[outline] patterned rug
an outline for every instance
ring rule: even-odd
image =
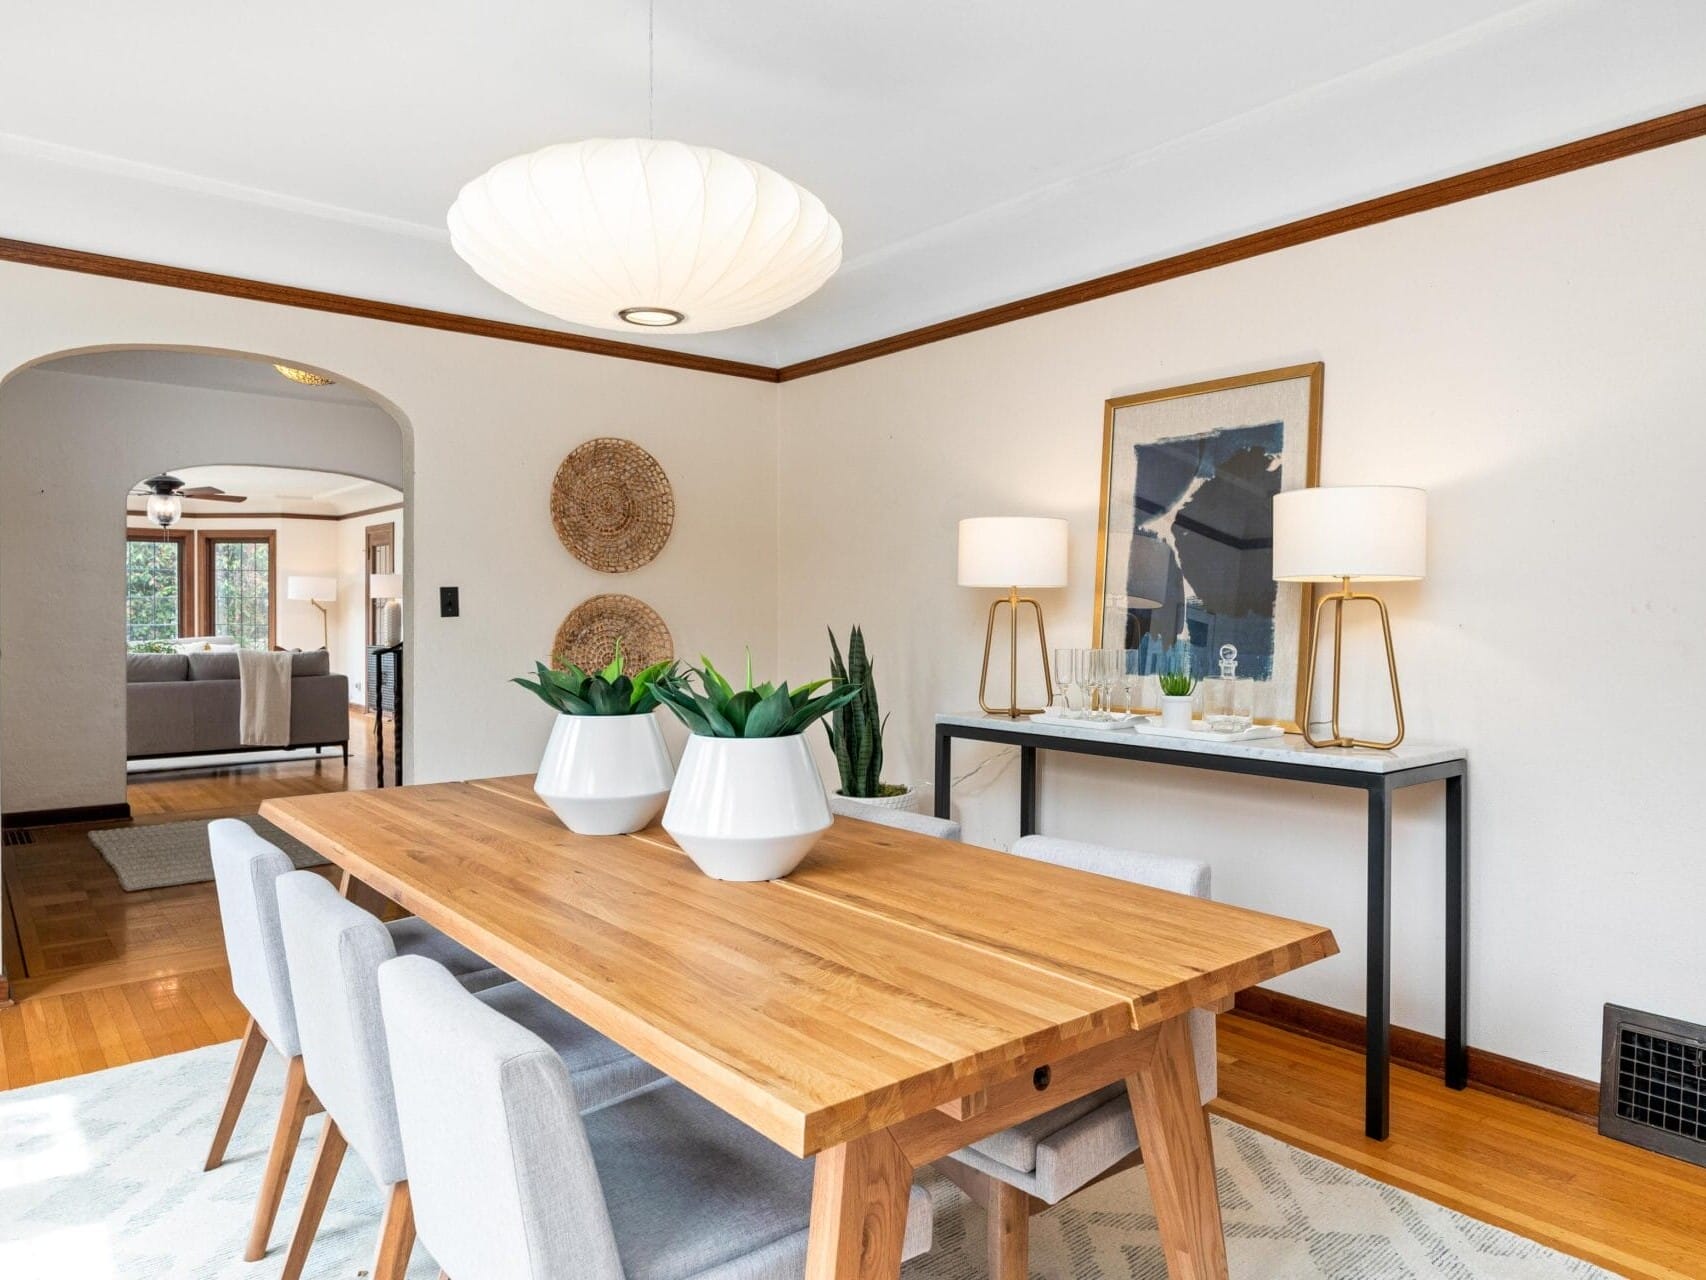
[[[239,1258],[276,1110],[282,1065],[274,1053],[264,1063],[223,1167],[200,1172],[236,1047],[225,1045],[0,1094],[0,1276],[10,1280],[211,1280],[221,1276],[276,1277],[321,1123],[310,1120],[267,1259],[249,1266]],[[1232,1276],[1247,1280],[1327,1277],[1337,1280],[1546,1280],[1608,1273],[1218,1118],[1214,1135]],[[1140,1168],[1098,1186],[1033,1219],[1032,1274],[1045,1280],[1165,1280],[1145,1179]],[[356,1280],[370,1261],[382,1199],[358,1159],[345,1161],[305,1275],[322,1280]],[[983,1215],[945,1180],[926,1174],[936,1206],[936,1247],[905,1268],[905,1280],[972,1280],[983,1275]],[[416,1247],[409,1280],[434,1280],[438,1271],[423,1247]]]
[[[214,880],[206,820],[177,822],[137,825],[93,831],[88,836],[102,857],[113,868],[124,891],[138,891]],[[324,864],[327,860],[262,817],[241,817],[257,833],[284,851],[298,870]]]

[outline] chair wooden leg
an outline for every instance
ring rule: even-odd
[[[990,1280],[1027,1280],[1028,1274],[1030,1199],[1027,1193],[998,1180],[993,1180],[992,1194],[988,1208],[987,1242],[988,1274]]]
[[[327,1115],[296,1226],[279,1280],[298,1280],[304,1267],[347,1148],[347,1142],[331,1116]]]
[[[255,1020],[250,1018],[240,1043],[228,1086],[225,1102],[204,1167],[204,1171],[216,1169],[222,1162],[242,1108],[250,1090],[255,1073],[267,1047],[267,1042]]]
[[[244,1255],[246,1261],[257,1261],[265,1255],[293,1158],[305,1122],[316,1104],[307,1083],[302,1058],[297,1056],[289,1059],[278,1121],[259,1193],[253,1225]]]
[[[1186,1016],[1182,1014],[1160,1025],[1154,1055],[1141,1071],[1126,1080],[1142,1151],[1169,1276],[1179,1280],[1226,1280],[1228,1269],[1209,1121],[1201,1101]]]
[[[404,1280],[415,1240],[415,1227],[408,1182],[404,1181],[392,1186],[381,1225],[379,1242],[371,1272],[372,1280]]]

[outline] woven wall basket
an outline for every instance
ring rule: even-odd
[[[612,659],[617,641],[621,643],[625,669],[630,673],[674,656],[671,633],[658,614],[643,602],[630,596],[612,593],[595,596],[575,607],[560,624],[552,648],[552,664],[559,667],[570,661],[588,671],[602,667]]]
[[[675,510],[672,487],[660,464],[644,449],[629,441],[603,436],[582,443],[563,460],[555,476],[551,494],[551,516],[560,540],[575,557],[596,570],[615,574],[639,568],[657,557],[671,534]]]

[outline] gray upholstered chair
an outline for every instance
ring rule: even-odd
[[[328,1115],[282,1274],[283,1280],[299,1277],[345,1152],[352,1147],[388,1197],[376,1257],[369,1274],[376,1280],[401,1280],[415,1236],[409,1187],[395,1104],[377,983],[379,966],[398,955],[390,929],[311,872],[292,872],[277,881],[279,912],[307,1082]],[[503,1015],[551,1045],[573,1073],[582,1105],[596,1108],[659,1080],[656,1070],[513,980],[468,995],[469,1001]],[[446,1122],[464,1108],[463,1090],[453,1086],[436,1099],[437,1119]],[[456,1078],[466,1066],[440,1053],[443,1068]],[[461,992],[465,988],[436,961],[433,968]]]
[[[1023,1280],[1027,1275],[1028,1217],[1098,1180],[1140,1162],[1139,1142],[1125,1085],[1112,1085],[976,1142],[941,1162],[938,1167],[988,1210],[990,1280]],[[1014,854],[1196,897],[1210,897],[1210,867],[1203,861],[1030,835],[1013,844]],[[1215,1014],[1198,1009],[1189,1015],[1196,1070],[1203,1103],[1213,1100],[1217,1090]]]
[[[681,1086],[667,1080],[603,1109],[579,1114],[580,1089],[553,1046],[462,991],[441,968],[410,956],[382,966],[379,982],[403,1142],[422,1240],[451,1280],[797,1280],[804,1272],[814,1162],[796,1158]],[[907,1258],[928,1250],[933,1226],[928,1196],[914,1186],[903,1246]]]
[[[237,1055],[223,1108],[204,1168],[220,1166],[262,1056],[269,1045],[287,1060],[284,1095],[244,1257],[253,1262],[265,1254],[304,1121],[318,1108],[303,1069],[296,1016],[280,928],[275,883],[294,870],[288,856],[242,821],[225,818],[209,823],[208,832],[218,901],[233,990],[250,1016]],[[430,956],[475,987],[509,980],[506,975],[419,920],[409,918],[386,926],[398,951]]]
[[[957,822],[902,810],[889,809],[836,795],[829,795],[830,810],[835,814],[910,831],[921,834],[957,841],[961,839],[961,826]]]

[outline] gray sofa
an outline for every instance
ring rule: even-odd
[[[237,653],[127,654],[127,760],[262,750],[267,748],[245,747],[239,740],[240,685]],[[290,748],[341,746],[344,762],[348,762],[349,712],[347,676],[330,673],[328,652],[317,650],[292,655]]]

